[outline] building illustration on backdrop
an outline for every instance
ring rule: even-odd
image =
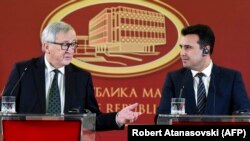
[[[89,21],[88,28],[89,32],[87,36],[78,36],[79,46],[75,53],[75,58],[87,62],[107,62],[120,64],[127,65],[121,62],[107,61],[107,58],[118,57],[124,58],[135,61],[143,61],[140,57],[142,54],[146,55],[150,54],[153,55],[157,55],[158,53],[155,48],[160,45],[165,45],[167,41],[166,38],[166,28],[165,17],[161,13],[132,8],[121,6],[117,6],[119,7],[106,8],[99,13]],[[137,53],[138,57],[134,57]]]

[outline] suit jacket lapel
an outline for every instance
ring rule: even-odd
[[[195,99],[195,96],[193,82],[193,78],[192,74],[190,70],[187,71],[189,71],[187,75],[187,80],[185,81],[184,90],[183,89],[184,96],[183,94],[184,98],[188,99],[186,101],[186,107],[187,111],[185,111],[189,114],[194,114],[198,111],[197,110]]]
[[[65,104],[64,113],[66,113],[70,110],[72,109],[70,109],[71,105],[71,96],[69,96],[75,93],[75,91],[74,86],[76,85],[75,82],[77,81],[73,81],[76,79],[74,74],[73,67],[72,69],[71,65],[67,65],[69,66],[65,66]]]
[[[215,101],[216,99],[216,88],[217,90],[216,86],[218,86],[219,79],[218,75],[219,77],[219,71],[218,67],[214,64],[212,69],[210,82],[209,87],[207,98],[207,103],[205,111],[204,115],[205,114],[211,114],[215,113],[216,108],[216,104],[215,106],[216,103]]]
[[[36,85],[35,85],[37,88],[38,99],[41,105],[42,110],[41,112],[45,113],[46,111],[46,104],[45,100],[46,102],[45,94],[46,96],[45,89],[45,67],[44,56],[40,57],[40,58],[36,64],[36,66],[34,68],[34,72],[35,76],[34,77]]]

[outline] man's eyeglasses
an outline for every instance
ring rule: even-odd
[[[69,42],[65,43],[52,42],[48,41],[48,43],[59,45],[61,45],[61,49],[64,50],[68,50],[70,46],[71,48],[71,49],[75,50],[78,46],[78,43],[76,42],[67,43]]]

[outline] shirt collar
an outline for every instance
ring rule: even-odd
[[[213,62],[211,61],[207,68],[203,69],[205,70],[200,71],[207,77],[211,75],[212,68],[213,66]],[[191,70],[193,77],[195,77],[198,72],[199,74],[199,71]]]
[[[54,68],[48,61],[46,57],[46,54],[44,57],[45,63],[45,65],[48,71],[49,72],[53,71],[55,69],[57,68]],[[64,74],[65,70],[65,68],[64,70],[65,66],[62,67],[57,69],[60,71],[60,73]]]

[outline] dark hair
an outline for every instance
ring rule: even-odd
[[[183,36],[190,34],[197,34],[199,36],[199,40],[198,43],[200,44],[201,48],[201,49],[208,45],[210,46],[210,54],[214,53],[213,52],[214,45],[215,41],[215,37],[213,32],[211,28],[209,26],[200,24],[196,24],[198,25],[192,25],[187,27],[183,29],[182,30],[181,32]]]

